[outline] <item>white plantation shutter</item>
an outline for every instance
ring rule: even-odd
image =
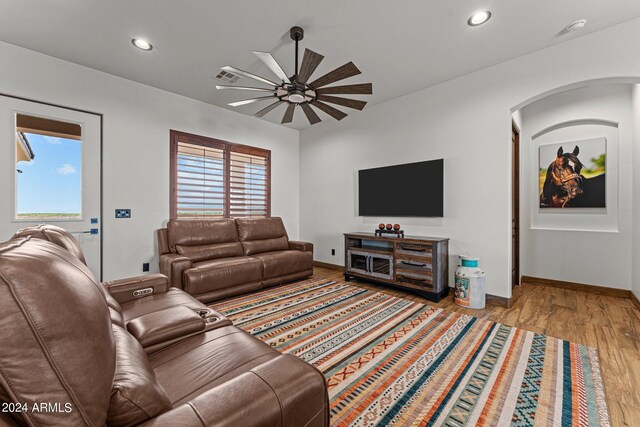
[[[177,212],[177,218],[224,217],[225,209],[225,150],[182,142],[178,142],[177,153],[177,178],[176,182]]]
[[[172,183],[171,218],[260,217],[270,217],[270,151],[172,131],[171,136],[171,177]]]
[[[268,214],[268,200],[269,196],[268,185],[268,169],[269,161],[268,156],[245,153],[241,151],[235,151],[232,147],[230,157],[230,217],[266,217]]]

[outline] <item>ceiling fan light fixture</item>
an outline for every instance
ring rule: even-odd
[[[306,99],[304,92],[300,90],[294,90],[289,94],[288,98],[289,102],[296,104],[303,103]]]
[[[488,11],[480,11],[475,13],[469,18],[467,22],[469,26],[473,26],[472,27],[481,25],[487,22],[491,17],[491,12],[487,10]]]
[[[131,40],[132,44],[138,48],[145,51],[149,51],[153,49],[153,45],[146,40],[144,39],[139,38],[135,38]]]

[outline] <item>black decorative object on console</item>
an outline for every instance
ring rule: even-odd
[[[381,236],[384,234],[391,234],[396,235],[401,238],[404,238],[404,230],[398,230],[376,229],[375,232],[375,236]]]

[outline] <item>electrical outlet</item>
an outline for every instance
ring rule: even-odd
[[[335,249],[331,249],[331,255],[334,256],[335,256]]]
[[[142,271],[144,272],[148,272],[150,267],[150,264],[148,263],[143,263],[142,267]]]
[[[131,218],[131,209],[115,209],[115,218],[120,219],[127,218]]]

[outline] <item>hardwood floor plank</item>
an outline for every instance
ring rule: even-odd
[[[619,342],[623,348],[633,350],[640,352],[640,319],[632,308],[617,307],[619,308],[611,310],[608,313]]]
[[[564,307],[575,310],[577,305],[577,301],[575,297],[575,293],[573,294],[573,298],[569,298],[567,294],[574,291],[560,288],[553,288],[549,287],[547,290],[550,296],[551,304],[559,306]]]
[[[620,350],[620,347],[614,330],[610,327],[597,327],[598,346],[601,369],[605,386],[605,390],[609,399],[613,399],[630,404],[634,404],[633,391],[627,365],[625,359]]]
[[[589,323],[595,326],[611,326],[611,320],[608,314],[608,310],[614,308],[607,305],[601,298],[601,296],[593,293],[577,292],[576,296],[577,300],[578,322],[585,324]]]
[[[609,411],[611,426],[638,426],[638,420],[640,420],[640,407],[631,406],[612,399],[608,399],[607,404]]]
[[[627,366],[630,383],[632,386],[633,400],[633,404],[638,407],[640,407],[640,388],[632,385],[640,384],[640,352],[633,350],[626,349],[622,349],[622,354],[625,362]],[[640,417],[636,419],[640,424]]]
[[[547,327],[544,334],[566,340],[571,340],[583,344],[585,340],[583,336],[581,336],[580,331],[584,327],[577,320],[577,311],[569,308],[561,306],[556,306],[556,307],[549,317]],[[580,339],[575,339],[576,337],[580,337]]]

